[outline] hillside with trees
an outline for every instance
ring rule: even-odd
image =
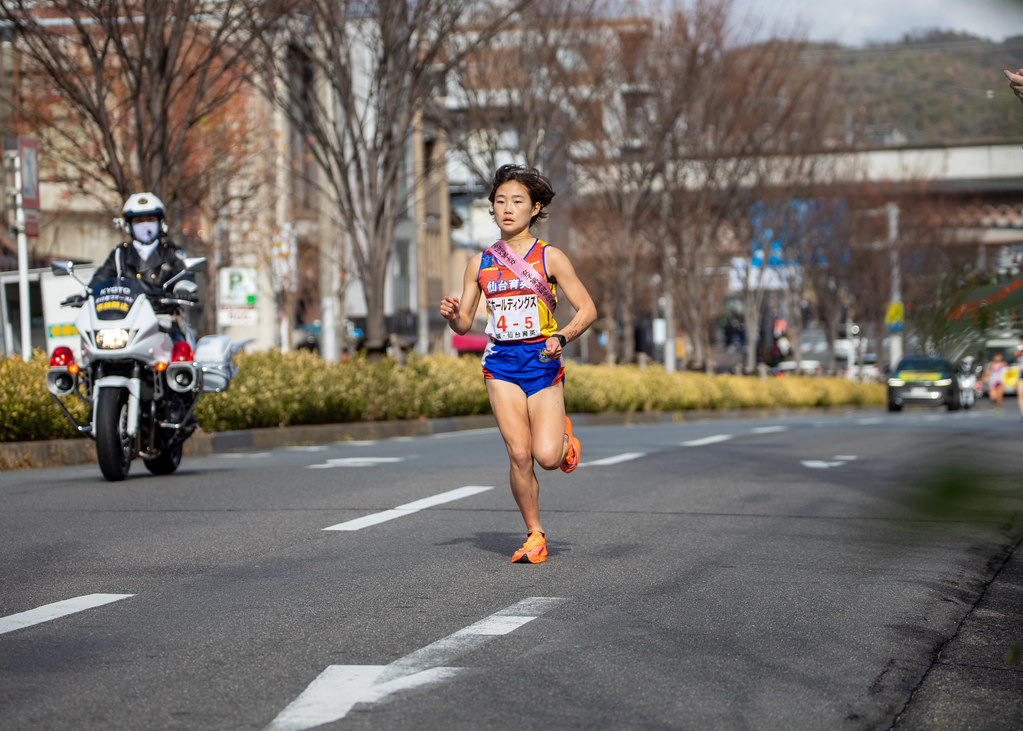
[[[923,145],[1023,137],[1023,120],[1018,101],[1010,91],[1001,70],[1023,68],[1023,34],[998,43],[960,33],[933,30],[906,36],[898,43],[852,48],[829,45],[812,45],[804,52],[803,61],[812,65],[831,63],[835,71],[835,83],[842,106],[842,129],[835,131],[836,144],[885,145]]]

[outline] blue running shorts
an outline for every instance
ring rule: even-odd
[[[535,341],[491,341],[485,349],[481,362],[483,373],[486,379],[494,379],[513,383],[519,386],[527,397],[564,380],[564,369],[560,358],[544,362],[540,357],[545,348],[546,339]]]

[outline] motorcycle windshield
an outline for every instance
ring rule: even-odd
[[[123,278],[121,279],[113,279],[98,283],[92,290],[94,305],[97,317],[102,320],[120,320],[126,317],[132,305],[139,296],[144,296],[145,291],[141,283],[132,279]]]

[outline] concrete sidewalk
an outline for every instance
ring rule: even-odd
[[[1023,559],[1019,539],[1008,548],[1004,562],[996,568],[993,578],[962,622],[953,637],[945,644],[913,693],[909,702],[892,727],[900,731],[930,731],[938,729],[975,729],[987,731],[1013,731],[1023,728]]]

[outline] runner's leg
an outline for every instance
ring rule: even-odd
[[[520,510],[528,532],[543,530],[539,515],[538,498],[539,486],[533,467],[532,439],[530,431],[529,410],[525,394],[517,384],[495,379],[486,379],[486,385],[492,408],[508,452],[510,463],[510,483],[513,496]]]
[[[532,436],[532,453],[538,464],[545,470],[556,470],[563,462],[568,450],[568,445],[565,427],[564,383],[560,382],[531,395],[527,400],[529,417]]]

